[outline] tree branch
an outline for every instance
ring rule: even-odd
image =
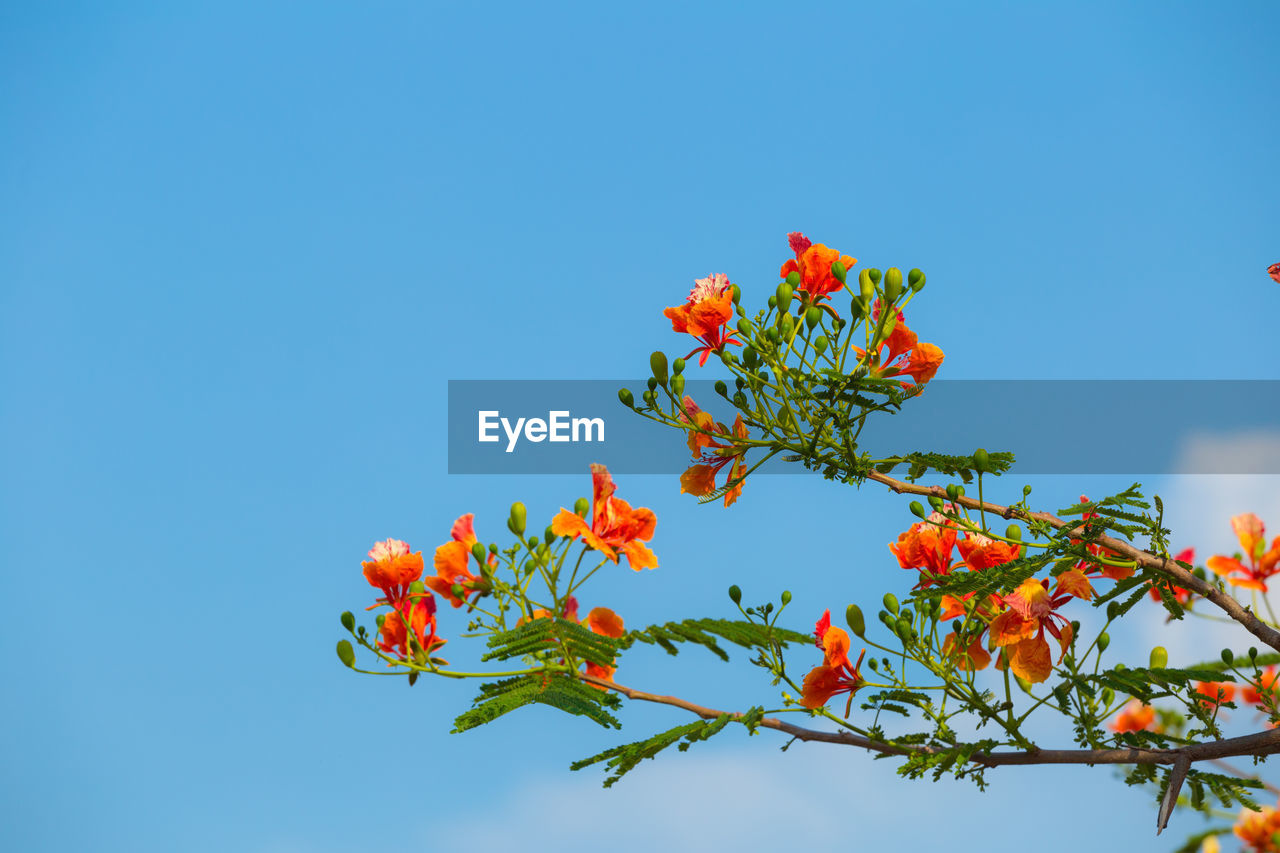
[[[1142,566],[1154,569],[1170,577],[1181,586],[1199,595],[1219,608],[1261,641],[1273,649],[1280,651],[1280,632],[1265,623],[1232,597],[1178,565],[1175,561],[1158,556],[1110,536],[1102,535],[1095,540],[1097,544]],[[966,507],[998,514],[1007,519],[1037,520],[1048,523],[1056,529],[1066,526],[1067,522],[1049,513],[1025,511],[989,502],[983,502],[964,495],[951,500],[943,487],[918,485],[900,480],[873,470],[866,477],[884,485],[896,493],[937,497]]]

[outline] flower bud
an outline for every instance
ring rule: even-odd
[[[942,498],[935,495],[930,495],[927,499],[932,509],[939,512],[943,510],[945,503]]]
[[[670,381],[671,392],[678,398],[682,396],[685,388],[685,377],[681,374],[675,374]]]
[[[881,271],[876,268],[872,268],[868,271],[870,279],[874,285],[879,285],[882,277]]]
[[[576,514],[580,517],[585,517],[590,508],[590,503],[586,497],[578,497],[574,506],[575,515]]]
[[[909,505],[909,509],[912,514],[923,519],[927,517],[927,514],[922,504],[917,501],[912,501]]]
[[[646,380],[647,389],[651,392],[655,391],[657,386],[657,379],[652,376]]]
[[[991,471],[989,455],[986,450],[981,447],[974,451],[973,457],[974,467],[980,473],[987,473]]]
[[[349,641],[343,639],[338,642],[336,648],[337,655],[342,663],[349,668],[354,668],[355,662],[355,656],[353,647]]]
[[[738,304],[740,302],[741,294],[741,289],[738,285],[734,284],[732,287],[732,300],[734,304]]]
[[[786,277],[785,281],[794,288],[801,283],[801,274],[797,271],[792,271]]]
[[[462,599],[465,597],[466,591],[460,584],[452,584],[450,591],[453,597],[457,599]]]
[[[1228,648],[1224,648],[1221,652],[1221,658],[1223,662],[1229,666],[1233,664],[1234,660],[1234,654],[1232,650]]]
[[[479,563],[484,564],[487,554],[486,548],[478,542],[475,542],[471,548],[471,553]]]
[[[511,507],[508,523],[508,527],[515,535],[520,536],[524,533],[526,526],[527,513],[525,505],[520,502],[515,502]]]
[[[820,323],[822,315],[822,310],[815,305],[811,305],[805,312],[805,322],[808,329],[812,330]]]
[[[885,283],[884,287],[886,298],[890,303],[895,302],[902,292],[902,273],[897,267],[891,267],[885,274]]]
[[[618,398],[623,405],[629,408],[634,408],[634,398],[631,391],[627,388],[623,388],[618,391]]]
[[[426,593],[426,589],[425,584],[420,580],[410,582],[408,589],[409,595],[422,595]]]
[[[727,384],[722,380],[717,380],[714,387],[717,394],[723,397],[727,397]]]
[[[891,593],[886,593],[883,599],[883,602],[885,609],[895,616],[899,614],[899,600]]]
[[[817,353],[821,355],[825,352],[828,347],[828,339],[824,336],[818,336],[814,342],[814,347]]]
[[[860,608],[855,604],[850,604],[846,610],[846,621],[854,635],[860,637],[865,637],[865,622],[863,614]]]
[[[832,262],[831,271],[832,275],[839,281],[843,283],[846,281],[847,271],[844,265],[839,260]]]
[[[736,585],[731,585],[728,590],[728,594],[732,602],[736,604],[740,604],[742,595],[740,587]]]
[[[794,293],[792,286],[785,282],[779,284],[776,290],[776,304],[780,311],[785,311],[789,305]]]
[[[945,489],[948,499],[955,501],[963,494],[963,488],[955,484],[948,484]]]
[[[666,355],[660,351],[656,351],[651,354],[650,361],[652,375],[656,379],[659,384],[666,385],[668,378],[668,365]]]
[[[1098,636],[1096,643],[1100,653],[1105,651],[1109,645],[1110,641],[1110,636],[1104,632]]]
[[[672,364],[672,374],[678,375],[682,373],[685,367],[685,360],[682,358],[677,358]]]
[[[1149,668],[1156,669],[1162,669],[1167,667],[1168,663],[1168,653],[1166,648],[1162,646],[1156,646],[1151,650],[1149,658]]]
[[[1114,689],[1105,686],[1100,693],[1100,697],[1104,705],[1110,705],[1114,700],[1115,696]]]
[[[904,618],[900,617],[894,624],[894,630],[896,635],[905,643],[910,642],[914,635],[914,628],[911,622]]]
[[[1248,655],[1251,661],[1255,661],[1258,656],[1258,649],[1255,647],[1250,647],[1248,651]]]
[[[865,269],[860,272],[859,279],[860,295],[863,303],[869,305],[875,294],[875,282],[871,279],[870,271]]]
[[[772,295],[767,299],[767,304],[770,309],[777,307],[777,300],[776,295]]]
[[[782,314],[780,321],[780,333],[782,338],[790,339],[795,330],[794,318],[789,314]]]
[[[781,335],[776,327],[771,327],[766,331],[766,336],[769,341],[776,344],[781,340]]]
[[[656,394],[651,390],[646,390],[642,396],[644,402],[652,406],[656,405]]]
[[[1020,541],[1022,538],[1022,529],[1016,524],[1010,524],[1006,530],[1006,538]]]
[[[1120,614],[1120,606],[1119,602],[1113,601],[1108,603],[1107,610],[1107,615],[1109,620],[1115,620]]]
[[[862,317],[865,312],[865,307],[864,303],[860,297],[855,297],[851,300],[850,311],[850,321],[856,323]]]
[[[386,617],[386,613],[381,613],[376,616],[375,623],[379,630],[383,627]]]
[[[342,613],[340,619],[341,623],[346,630],[350,631],[354,631],[355,622],[354,615],[348,611]]]
[[[781,604],[784,606],[788,605],[792,599],[792,593],[788,590],[784,590],[780,596]]]
[[[559,537],[554,532],[551,526],[547,526],[544,531],[544,541],[549,544],[555,541]]]
[[[919,268],[914,268],[908,272],[907,278],[908,284],[914,292],[919,292],[924,287],[926,279],[925,275]]]
[[[737,330],[743,337],[750,338],[754,328],[751,322],[746,318],[740,318],[737,324]]]

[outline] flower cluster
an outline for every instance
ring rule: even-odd
[[[419,581],[425,567],[421,552],[411,552],[407,543],[393,538],[375,543],[368,553],[369,559],[362,564],[364,574],[369,583],[382,591],[384,595],[374,606],[385,604],[391,606],[391,612],[380,617],[378,646],[385,652],[395,654],[403,660],[419,653],[428,655],[446,642],[436,635],[436,608],[434,598]]]

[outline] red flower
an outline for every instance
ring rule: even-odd
[[[818,708],[823,706],[835,695],[846,692],[850,693],[845,712],[845,718],[849,715],[854,694],[864,683],[860,673],[860,666],[865,654],[865,648],[860,655],[856,664],[851,665],[848,656],[850,641],[846,631],[830,625],[830,611],[826,610],[815,626],[816,645],[824,651],[824,663],[810,671],[803,680],[801,704],[807,708]]]
[[[944,359],[944,354],[940,348],[930,343],[918,343],[918,337],[905,323],[902,312],[898,310],[889,333],[878,345],[867,366],[871,376],[882,378],[901,376],[909,376],[917,387],[924,385],[935,376]],[[880,308],[878,300],[872,312],[873,321],[878,321]],[[852,347],[860,358],[866,358],[868,352],[858,347]],[[902,386],[906,389],[908,383],[902,381]]]
[[[838,261],[849,271],[856,263],[856,259],[821,244],[814,244],[800,232],[791,232],[787,237],[795,258],[785,262],[780,270],[780,276],[785,280],[792,271],[797,273],[801,280],[795,290],[807,292],[815,303],[845,286],[832,272],[832,264]]]
[[[1217,555],[1211,557],[1205,562],[1209,569],[1222,576],[1232,585],[1257,590],[1265,593],[1267,589],[1267,579],[1280,572],[1280,536],[1274,539],[1269,550],[1266,548],[1264,523],[1254,514],[1249,513],[1232,517],[1231,524],[1241,545],[1247,565],[1232,557]]]
[[[592,463],[593,502],[590,526],[575,513],[563,508],[552,520],[551,529],[558,536],[581,537],[586,544],[602,553],[614,563],[618,562],[620,554],[626,556],[631,567],[636,570],[657,567],[656,555],[642,543],[652,538],[656,524],[656,517],[649,508],[632,509],[628,503],[613,496],[615,486],[605,466]]]
[[[1280,283],[1280,262],[1270,265],[1267,271],[1269,276],[1278,283]]]
[[[726,344],[743,345],[736,337],[737,332],[724,328],[733,316],[732,286],[726,275],[717,273],[703,279],[696,279],[694,287],[684,305],[666,308],[663,314],[672,321],[673,332],[691,334],[703,345],[690,352],[685,358],[690,358],[700,352],[699,366],[704,365],[711,351],[720,351]]]
[[[736,418],[732,433],[722,424],[716,423],[710,414],[701,410],[691,398],[686,396],[683,401],[688,416],[681,412],[680,419],[704,430],[689,429],[687,440],[694,459],[700,460],[681,475],[681,492],[701,496],[710,494],[716,490],[716,478],[725,466],[730,466],[726,484],[741,476],[745,467],[743,459],[748,447],[735,445],[731,440],[727,443],[716,440],[716,435],[741,440],[748,439],[748,431],[740,412]],[[724,507],[732,505],[741,494],[744,485],[740,482],[724,494]]]
[[[1071,569],[1060,574],[1054,592],[1050,594],[1048,580],[1027,579],[1012,593],[1002,598],[1008,609],[996,617],[989,626],[992,646],[1005,647],[1009,666],[1016,675],[1032,683],[1040,683],[1047,679],[1053,666],[1050,648],[1045,637],[1046,631],[1060,643],[1060,660],[1070,645],[1072,637],[1071,622],[1055,611],[1073,597],[1089,600],[1095,594],[1087,578],[1079,570]]]
[[[433,562],[437,575],[425,579],[424,584],[449,601],[452,607],[457,608],[462,606],[471,594],[482,594],[489,587],[480,574],[473,574],[469,569],[469,561],[473,558],[472,547],[478,542],[473,528],[474,514],[468,513],[458,518],[451,530],[452,540],[436,549]],[[496,566],[497,554],[489,554],[488,566]]]
[[[1155,713],[1153,708],[1134,699],[1126,705],[1109,725],[1110,730],[1118,733],[1133,732],[1150,729],[1154,721]]]
[[[896,542],[890,543],[888,547],[897,559],[901,568],[922,570],[919,586],[926,586],[937,581],[938,577],[949,574],[952,568],[951,559],[957,536],[953,521],[941,513],[935,511],[924,521],[913,524],[907,531],[899,534]]]
[[[369,560],[362,562],[363,571],[368,583],[384,591],[384,601],[393,605],[404,599],[411,583],[419,579],[424,567],[421,552],[410,553],[408,544],[400,540],[388,539],[375,543],[368,553]]]
[[[429,654],[447,642],[435,635],[436,623],[436,608],[434,600],[430,593],[422,593],[407,597],[397,602],[393,610],[383,617],[378,645],[384,652],[396,654],[400,659],[407,659],[414,651],[421,650]]]

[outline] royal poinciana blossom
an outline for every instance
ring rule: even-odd
[[[685,471],[680,478],[681,491],[698,496],[711,495],[717,488],[716,480],[722,469],[729,467],[725,485],[741,476],[744,468],[743,458],[747,450],[745,445],[734,443],[733,438],[741,441],[748,438],[748,432],[741,414],[737,415],[732,431],[716,421],[708,412],[702,411],[692,399],[686,396],[682,399],[687,417],[681,416],[695,428],[689,430],[687,441],[693,459],[700,461]],[[742,493],[742,486],[741,482],[724,492],[723,503],[725,507],[732,505]]]
[[[808,708],[819,708],[826,704],[833,696],[845,693],[849,694],[845,710],[845,718],[849,715],[854,694],[863,686],[860,668],[865,655],[865,649],[860,653],[857,663],[851,664],[849,659],[850,639],[846,631],[831,625],[830,610],[826,610],[815,626],[815,645],[824,653],[823,663],[809,671],[803,682],[801,704]]]
[[[673,330],[678,333],[686,333],[696,338],[701,345],[688,353],[685,358],[700,354],[699,365],[704,365],[711,353],[719,351],[729,344],[741,346],[741,342],[735,337],[736,332],[726,329],[726,325],[733,317],[733,287],[725,274],[717,273],[702,279],[696,279],[694,287],[684,305],[666,308],[663,313],[672,323]]]
[[[644,543],[653,538],[656,522],[655,514],[647,508],[633,508],[625,501],[613,496],[616,489],[608,470],[603,465],[593,464],[591,468],[593,485],[593,498],[590,524],[574,513],[562,508],[552,521],[551,530],[558,536],[566,536],[572,539],[582,538],[584,542],[617,564],[620,555],[626,556],[629,564],[635,570],[658,567],[656,556]]]
[[[1216,555],[1205,561],[1208,568],[1224,578],[1229,584],[1266,593],[1268,579],[1280,572],[1280,536],[1274,539],[1269,550],[1266,545],[1264,524],[1256,514],[1248,513],[1232,517],[1231,523],[1242,549],[1241,558]]]
[[[795,290],[807,293],[812,301],[820,301],[843,288],[844,283],[833,270],[833,266],[838,263],[847,271],[852,269],[856,263],[856,259],[821,244],[814,244],[801,232],[792,232],[787,235],[790,247],[795,257],[786,261],[780,269],[780,277],[785,280],[794,272],[800,278]]]
[[[477,541],[473,526],[474,514],[468,513],[457,519],[451,530],[452,541],[437,548],[434,555],[435,576],[426,578],[425,585],[449,601],[452,607],[459,608],[465,604],[469,596],[481,594],[487,589],[487,583],[481,574],[470,572],[469,565],[472,559],[479,563],[479,558],[472,553]],[[485,564],[491,569],[497,565],[497,554],[489,554]]]
[[[917,334],[906,325],[902,311],[897,310],[889,332],[877,348],[873,348],[867,365],[871,376],[879,378],[909,377],[916,386],[923,386],[935,377],[944,359],[943,350],[931,343],[919,343]],[[867,351],[854,346],[854,350],[863,359],[867,359]],[[879,310],[878,304],[872,318],[878,320]],[[905,388],[909,383],[903,382]]]

